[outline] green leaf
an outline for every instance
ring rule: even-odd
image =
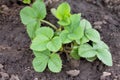
[[[66,26],[70,24],[70,20],[71,19],[67,18],[66,19],[58,21],[58,24],[62,26]]]
[[[51,71],[57,73],[61,71],[62,65],[62,61],[59,55],[57,54],[52,54],[51,53],[50,58],[48,62],[48,67],[50,70]]]
[[[33,23],[31,23],[27,25],[27,32],[28,34],[31,39],[35,38],[36,34],[35,35],[36,29],[37,31],[40,27],[40,22],[35,23],[37,22]]]
[[[35,11],[37,15],[37,18],[40,19],[44,19],[45,18],[47,13],[46,12],[46,7],[44,2],[42,1],[44,0],[37,0],[33,3],[32,7]]]
[[[73,58],[77,60],[81,59],[80,58],[80,56],[78,54],[78,46],[77,46],[73,47],[73,48],[70,54],[72,58]]]
[[[32,43],[30,47],[32,50],[39,51],[43,51],[47,49],[47,47],[46,46],[49,41],[49,38],[43,35],[38,35],[40,36],[36,36],[32,41]]]
[[[96,56],[94,57],[87,58],[86,57],[87,61],[92,62],[96,60],[98,58]]]
[[[47,65],[49,58],[50,52],[49,51],[37,52],[35,51],[34,53],[36,56],[34,59],[32,63],[35,70],[35,71],[39,72],[43,72],[45,69]]]
[[[66,27],[65,29],[69,31],[68,37],[70,38],[68,39],[75,40],[80,39],[83,35],[84,32],[82,31],[84,31],[82,27],[79,26],[80,22],[81,15],[79,14],[73,14],[75,15],[71,15],[70,20],[71,18],[71,24]]]
[[[54,8],[52,8],[51,11],[51,12],[56,18],[57,10]]]
[[[75,28],[79,27],[81,15],[79,14],[74,14],[70,16],[70,19],[71,23],[69,24],[70,25],[63,27],[70,32],[72,32]]]
[[[45,50],[43,51],[33,51],[34,55],[37,57],[41,56],[41,55],[45,56],[49,56],[50,55],[50,51],[49,50]]]
[[[73,29],[73,31],[68,34],[68,38],[72,40],[77,40],[81,38],[82,38],[83,34],[82,28],[79,26],[78,27]]]
[[[97,56],[99,59],[100,60],[105,64],[109,66],[112,66],[113,65],[112,61],[112,57],[110,52],[108,50],[104,49],[100,49],[96,51],[98,52]]]
[[[34,38],[31,45],[31,49],[34,50],[38,51],[42,51],[47,49],[47,45],[49,41],[50,41],[54,34],[53,30],[51,28],[47,27],[42,27],[36,31],[36,35],[35,40]]]
[[[54,32],[51,28],[47,27],[42,27],[36,31],[36,35],[38,36],[43,35],[50,39],[53,37],[54,33]]]
[[[82,44],[89,42],[89,39],[85,36],[83,36],[79,41],[79,43],[77,40],[77,43]]]
[[[49,43],[48,41],[47,47],[50,51],[54,51],[55,52],[59,50],[61,48],[62,44],[61,39],[58,37],[54,37]]]
[[[23,0],[23,3],[28,4],[32,3],[31,2],[31,0]]]
[[[63,20],[65,16],[66,17],[69,17],[70,16],[70,12],[71,10],[69,4],[67,2],[63,2],[65,3],[60,4],[57,9],[56,16],[59,20]]]
[[[100,40],[100,35],[98,31],[94,29],[87,29],[85,32],[85,36],[90,40],[94,42],[99,42]]]
[[[55,15],[56,18],[59,19],[58,24],[62,25],[63,26],[69,25],[70,23],[70,19],[69,19],[71,14],[70,13],[70,9],[71,11],[69,4],[67,2],[63,2],[65,3],[60,4],[57,9],[58,10],[54,9],[50,10],[52,11],[53,15]]]
[[[80,39],[76,40],[77,44],[83,44],[89,42],[89,39],[85,36],[84,36]]]
[[[60,37],[62,41],[63,44],[69,43],[73,40],[70,40],[68,37],[68,33],[70,33],[66,30],[63,30],[60,35]]]
[[[81,14],[74,14],[70,16],[71,24],[69,25],[73,28],[71,29],[77,28],[80,24]]]
[[[78,52],[79,56],[87,58],[94,57],[97,53],[92,47],[92,46],[87,43],[85,44],[83,44],[79,46]]]
[[[102,42],[104,41],[100,41],[96,43],[93,43],[93,48],[96,49],[105,49],[109,50],[109,48],[106,43]]]
[[[89,42],[89,39],[85,36],[84,36],[80,39],[80,43],[83,44]]]
[[[92,27],[91,23],[87,20],[86,19],[82,19],[80,22],[80,26],[84,28],[84,29],[88,29],[92,28]]]
[[[80,54],[78,54],[82,57],[87,58],[93,57],[98,53],[94,50],[88,50],[90,51],[86,51]]]
[[[36,21],[36,16],[37,16],[33,8],[29,7],[27,7],[23,8],[20,12],[20,15],[22,23],[25,25],[32,24],[30,23],[35,23]]]

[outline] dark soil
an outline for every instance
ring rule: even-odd
[[[112,67],[108,67],[103,64],[99,61],[97,60],[92,63],[89,62],[83,59],[77,62],[78,63],[71,61],[67,61],[65,56],[61,55],[62,60],[63,58],[63,67],[61,72],[57,74],[51,73],[47,68],[46,71],[42,73],[38,73],[34,71],[31,63],[34,57],[31,50],[29,49],[30,41],[30,40],[26,32],[25,27],[20,21],[19,13],[20,9],[24,7],[25,5],[24,6],[21,2],[14,0],[0,0],[0,80],[120,80],[120,0],[67,0],[70,4],[72,8],[72,13],[82,13],[82,17],[83,17],[89,20],[93,25],[93,27],[97,29],[101,34],[102,40],[106,42],[109,46],[112,54],[113,59],[113,63],[114,63]],[[48,15],[47,20],[52,21],[50,22],[56,23],[56,19],[52,16],[49,10],[51,7],[55,7],[63,1],[66,1],[64,0],[60,0],[60,2],[54,2],[48,5]],[[71,70],[75,70],[73,69],[80,70],[80,74],[79,75],[75,77],[70,76],[65,72]],[[107,77],[103,74],[104,72],[110,73]]]

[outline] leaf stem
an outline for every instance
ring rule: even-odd
[[[57,30],[57,27],[51,23],[45,20],[40,20],[40,21],[49,25],[56,30]]]

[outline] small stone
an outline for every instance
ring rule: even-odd
[[[10,80],[20,80],[18,77],[18,75],[11,75],[11,76]]]
[[[3,69],[3,65],[1,63],[0,65],[0,69]]]
[[[101,21],[96,21],[98,22],[94,22],[94,25],[102,25],[104,23]]]
[[[95,29],[101,29],[101,26],[94,26]]]
[[[103,72],[102,77],[101,75],[101,80],[104,80],[106,77],[111,75],[111,73],[109,72]]]
[[[38,78],[34,78],[34,80],[38,80]]]
[[[107,23],[104,19],[103,22],[102,20],[103,24],[107,24]]]
[[[54,2],[58,2],[60,0],[45,0],[45,3],[46,5],[51,4]]]
[[[9,11],[9,8],[5,5],[0,6],[3,8],[3,11]]]
[[[73,77],[79,75],[80,71],[81,70],[70,70],[65,72],[67,73],[67,74]]]
[[[0,73],[0,74],[2,78],[2,80],[5,80],[9,78],[9,75],[7,73],[1,72]]]
[[[103,76],[110,76],[112,74],[109,72],[103,72]]]

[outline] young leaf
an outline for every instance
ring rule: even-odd
[[[85,44],[83,44],[79,46],[78,52],[79,56],[87,58],[94,57],[97,53],[92,47],[92,46],[87,43]]]
[[[71,29],[77,28],[80,24],[81,14],[74,14],[70,16],[71,24],[70,25],[72,28]]]
[[[68,37],[70,38],[68,39],[75,40],[80,39],[83,35],[83,28],[79,26],[80,22],[80,18],[81,18],[80,14],[73,14],[75,15],[71,15],[70,20],[71,18],[71,24],[65,27],[65,29],[69,31]]]
[[[62,66],[62,62],[60,56],[57,54],[52,54],[51,53],[50,58],[48,62],[48,67],[50,70],[51,71],[57,73],[61,71]]]
[[[62,41],[63,44],[69,43],[73,40],[70,40],[68,37],[69,32],[67,30],[63,30],[60,35],[60,37]]]
[[[25,25],[32,24],[30,23],[35,23],[36,21],[36,16],[37,16],[33,8],[29,7],[27,7],[23,8],[20,12],[20,15],[22,23]]]
[[[100,41],[97,43],[93,43],[93,48],[96,49],[105,49],[109,50],[109,48],[106,43],[102,42],[104,41]]]
[[[89,39],[85,36],[84,36],[80,39],[80,43],[83,44],[89,42]]]
[[[87,29],[85,32],[85,36],[90,40],[94,42],[99,42],[100,40],[100,35],[98,31],[94,29]]]
[[[31,0],[23,0],[23,3],[28,4],[32,3],[31,2]]]
[[[68,34],[68,38],[72,40],[77,40],[81,38],[82,38],[83,34],[82,28],[79,26],[78,27],[73,29],[73,31]]]
[[[68,16],[69,15],[64,15],[65,16],[61,16],[59,19],[59,17],[57,18],[61,21],[58,21],[58,25],[59,24],[63,26],[69,25],[70,24],[70,20]],[[54,8],[52,8],[51,11],[54,16],[57,17],[57,10]]]
[[[45,56],[49,56],[50,55],[50,51],[49,50],[46,50],[42,51],[33,51],[33,52],[36,58],[37,57],[38,57],[42,55]]]
[[[42,52],[34,52],[34,53],[36,56],[34,59],[32,63],[35,70],[35,71],[39,72],[43,72],[45,69],[47,65],[49,58],[50,52],[48,51],[44,51]]]
[[[70,19],[69,18],[71,14],[70,13],[70,9],[71,11],[69,4],[65,2],[63,3],[62,4],[58,6],[57,11],[56,9],[52,9],[51,11],[54,16],[58,19],[59,19],[58,24],[62,25],[63,26],[69,25],[70,23]]]
[[[57,10],[54,8],[52,8],[51,11],[51,12],[56,18]]]
[[[70,24],[70,19],[69,18],[65,18],[65,19],[58,21],[58,24],[62,26],[66,26]]]
[[[112,57],[109,51],[105,49],[100,49],[96,51],[98,52],[97,56],[99,59],[100,60],[105,64],[109,66],[112,66],[113,65],[112,61]]]
[[[70,32],[74,31],[72,30],[78,27],[80,23],[80,21],[81,15],[79,14],[74,14],[70,16],[70,19],[71,23],[67,26],[64,27],[66,31],[67,30]]]
[[[42,27],[36,31],[36,35],[38,36],[43,35],[50,39],[53,37],[54,33],[54,32],[51,28],[47,27],[43,26],[45,27]]]
[[[47,47],[50,51],[54,51],[55,52],[59,50],[61,48],[62,44],[61,39],[58,37],[54,37],[49,43],[48,41]]]
[[[56,16],[59,20],[63,20],[65,16],[68,17],[70,16],[70,12],[71,10],[69,4],[67,2],[63,2],[65,3],[60,4],[57,9]]]
[[[97,52],[93,50],[88,50],[90,51],[85,51],[84,53],[78,54],[82,57],[87,58],[94,57],[97,53]]]
[[[36,35],[35,40],[34,38],[31,45],[31,49],[34,50],[38,51],[42,51],[47,49],[47,45],[51,38],[53,37],[54,33],[52,29],[48,27],[42,27],[36,31]]]
[[[87,61],[92,62],[96,60],[98,58],[96,56],[94,57],[87,58],[86,57]]]
[[[34,58],[33,63],[32,63],[34,68],[36,72],[43,72],[45,69],[47,65],[48,60],[49,59],[42,56],[40,57],[38,57]]]
[[[78,47],[76,46],[74,47],[73,48],[70,54],[72,58],[76,59],[77,60],[81,59],[80,58],[80,56],[78,54]]]
[[[92,28],[92,26],[88,20],[84,19],[83,18],[80,22],[80,26],[84,28],[84,29],[88,29]]]
[[[44,35],[39,35],[41,36],[36,36],[32,41],[32,43],[30,47],[32,50],[39,51],[43,51],[47,49],[47,47],[46,46],[49,41],[49,38]]]
[[[27,32],[29,36],[31,39],[35,38],[36,34],[35,35],[36,29],[37,31],[40,27],[40,22],[35,23],[37,22],[29,24],[27,26]]]
[[[33,3],[32,7],[35,11],[37,15],[37,19],[41,19],[40,20],[45,18],[47,13],[46,12],[46,7],[44,2],[42,1],[44,0],[37,0]]]
[[[83,36],[80,40],[76,40],[77,43],[79,44],[83,44],[89,42],[89,39],[85,36]]]

